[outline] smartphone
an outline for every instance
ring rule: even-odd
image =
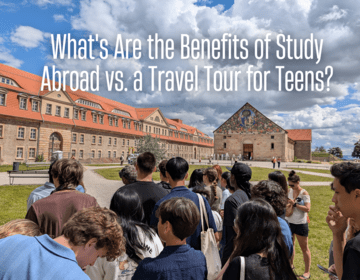
[[[326,268],[318,264],[317,263],[318,268],[324,272],[332,276],[336,277],[336,279],[338,279],[337,275],[331,272]]]

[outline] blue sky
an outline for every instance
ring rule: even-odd
[[[159,107],[168,118],[181,118],[186,123],[197,127],[212,137],[212,132],[244,104],[248,102],[282,127],[286,129],[309,128],[313,130],[313,148],[323,145],[327,148],[339,146],[344,150],[344,154],[351,154],[354,144],[360,137],[360,92],[360,40],[359,36],[360,24],[358,17],[360,10],[360,4],[356,1],[317,0],[315,6],[315,0],[257,0],[217,1],[169,0],[164,4],[154,0],[34,0],[12,1],[0,0],[0,62],[41,76],[45,65],[54,65],[61,70],[92,70],[97,63],[104,70],[121,70],[127,76],[140,69],[144,74],[144,88],[142,92],[109,92],[103,88],[96,93],[136,107]],[[249,59],[245,61],[225,60],[210,60],[194,61],[190,60],[154,61],[144,58],[140,60],[130,59],[126,61],[108,59],[104,61],[57,60],[51,58],[50,34],[69,33],[75,38],[85,38],[96,34],[112,43],[117,34],[121,34],[126,38],[138,38],[144,42],[148,35],[157,33],[164,38],[172,38],[176,43],[181,33],[187,33],[193,38],[220,38],[224,32],[237,34],[239,38],[246,38],[252,47],[256,38],[264,38],[266,33],[291,35],[295,39],[306,39],[312,32],[316,38],[325,40],[321,62],[317,65],[312,61],[276,60],[274,48],[270,48],[270,58],[266,60]],[[275,85],[276,77],[273,71],[271,72],[268,92],[249,91],[244,87],[245,80],[238,80],[241,86],[238,91],[230,92],[205,91],[203,87],[197,92],[176,91],[172,92],[149,90],[149,74],[146,70],[149,65],[156,65],[159,69],[174,70],[182,70],[193,69],[194,65],[209,65],[218,70],[246,69],[249,64],[258,70],[273,70],[279,63],[294,71],[301,69],[316,71],[323,69],[328,65],[333,66],[334,72],[330,85],[331,91],[315,92],[292,92],[278,91]],[[204,83],[204,77],[200,75],[200,83]]]

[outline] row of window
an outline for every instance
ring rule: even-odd
[[[17,147],[16,152],[16,159],[24,159],[24,154],[25,148],[23,147]],[[28,150],[28,159],[34,159],[36,156],[36,148],[34,147],[30,147]]]
[[[223,148],[226,149],[227,147],[226,143],[223,143]],[[271,149],[274,149],[274,143],[271,143]]]
[[[25,139],[26,137],[26,127],[18,127],[17,132],[17,139]],[[29,139],[32,140],[36,140],[37,138],[37,128],[30,128],[29,135]],[[2,125],[0,125],[0,138],[3,138],[4,136],[4,126]]]
[[[113,137],[114,138],[110,137],[108,139],[108,145],[112,145],[112,142],[115,147],[117,144],[117,138]],[[85,135],[84,134],[80,134],[79,138],[79,142],[80,144],[84,144]],[[72,136],[72,143],[77,143],[77,139],[78,135],[77,133],[73,133]],[[126,140],[124,138],[122,144],[124,147],[127,142],[127,146],[131,145],[130,144],[130,140]],[[103,136],[98,136],[98,143],[100,145],[102,145],[103,141]],[[93,135],[92,138],[92,144],[96,144],[97,143],[96,138],[97,136]],[[135,139],[135,146],[137,145],[137,141]]]
[[[91,151],[88,156],[90,157],[88,158],[93,158],[98,157],[96,158],[101,158],[103,157],[102,152],[102,150],[98,150],[96,154],[96,150],[91,150]],[[84,155],[84,150],[79,150],[79,151],[78,155],[75,149],[73,149],[71,153],[75,158],[83,159],[85,154]],[[117,151],[108,151],[107,153],[107,157],[110,158],[112,157],[115,158],[117,157]],[[124,152],[121,153],[124,154]]]

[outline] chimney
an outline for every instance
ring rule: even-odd
[[[181,124],[183,124],[182,120],[180,119],[170,119],[177,122]]]

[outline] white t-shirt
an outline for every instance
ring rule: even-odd
[[[223,228],[223,221],[220,215],[217,211],[212,210],[212,212],[217,230],[218,232],[222,232]]]
[[[307,222],[307,213],[295,207],[292,215],[286,218],[289,223],[296,224],[306,224]],[[303,193],[307,191],[304,189],[302,189],[299,194],[298,197],[302,198],[305,204],[306,203],[310,203],[310,196]],[[295,200],[296,198],[293,197],[293,189],[290,189],[288,194],[288,198]]]
[[[128,257],[129,256],[125,253],[119,257],[115,260],[111,262],[107,261],[106,258],[98,258],[93,266],[87,266],[86,270],[86,274],[90,277],[91,280],[100,280],[98,279],[107,280],[130,280],[134,274],[138,265],[135,261]],[[153,258],[158,256],[163,249],[163,246],[161,241],[157,234],[153,231],[153,241],[150,241],[146,236],[141,228],[137,227],[139,236],[139,238],[146,249],[142,253],[143,259],[148,257]]]

